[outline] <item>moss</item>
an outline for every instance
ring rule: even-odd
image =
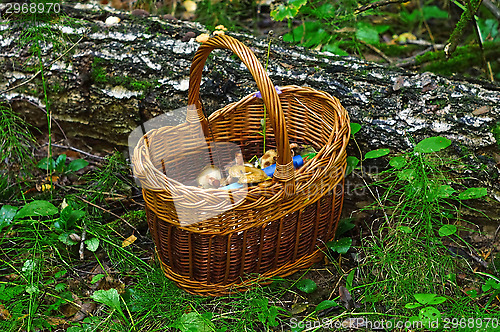
[[[500,148],[500,121],[498,121],[492,128],[492,132],[499,148]]]
[[[59,82],[55,82],[54,84],[48,86],[49,90],[54,93],[59,93],[62,89],[61,84],[60,86]]]
[[[469,45],[458,47],[453,56],[449,59],[446,58],[444,51],[430,52],[420,55],[416,57],[416,65],[423,65],[420,71],[430,71],[442,75],[449,76],[457,73],[466,74],[474,66],[479,67],[483,67],[482,52],[478,45]],[[487,61],[492,61],[493,72],[499,69],[496,65],[496,59],[500,54],[500,50],[499,43],[493,42],[485,42],[483,46],[484,50],[484,55]]]
[[[382,43],[378,46],[382,52],[388,56],[398,57],[401,56],[408,56],[414,52],[419,50],[419,46],[417,45],[387,45]]]
[[[429,106],[430,105],[433,105],[444,106],[448,104],[450,102],[446,99],[442,98],[436,98],[438,99],[433,99],[428,101]]]
[[[105,69],[102,65],[105,61],[105,60],[101,58],[95,57],[93,60],[92,64],[91,75],[95,83],[107,83],[109,80],[107,76],[107,73]]]

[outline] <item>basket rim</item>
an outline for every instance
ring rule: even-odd
[[[152,169],[156,171],[157,175],[168,182],[173,184],[173,187],[184,187],[195,192],[199,190],[204,193],[214,193],[227,192],[227,189],[213,188],[206,189],[191,185],[187,185],[167,176],[156,168],[152,163],[150,158],[140,159],[143,161],[147,161]],[[229,104],[213,112],[208,118],[208,122],[215,120],[225,115],[233,112],[235,108],[242,104],[246,103],[253,98],[258,98],[254,95],[258,92],[252,92],[239,100]],[[141,138],[134,149],[134,158],[137,151],[147,145],[144,140],[144,136],[152,137],[189,126],[188,122],[185,122],[175,126],[163,127],[150,130]],[[307,160],[301,168],[294,171],[297,176],[307,172],[316,163],[320,160],[323,153],[330,145],[328,143],[322,144],[316,156]],[[309,87],[301,87],[294,85],[288,85],[278,88],[284,93],[293,93],[301,90],[305,92],[316,92],[322,94],[325,99],[337,100],[336,98],[323,91],[319,91]],[[230,191],[233,193],[244,192],[252,190],[258,191],[259,185],[233,190]],[[349,122],[349,116],[341,104],[341,108],[336,110],[339,117],[345,116],[348,124]],[[165,188],[148,188],[147,189],[154,192],[164,192]],[[347,142],[340,149],[334,161],[340,157],[342,151],[347,147]],[[281,185],[277,181],[273,181],[274,184],[265,188],[272,189]],[[337,130],[333,136],[336,138],[343,135],[342,131]],[[348,126],[348,136],[350,133],[350,126]],[[135,168],[135,157],[133,163]],[[218,142],[225,142],[223,141],[215,141]]]

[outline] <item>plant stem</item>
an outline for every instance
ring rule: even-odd
[[[266,152],[266,130],[267,114],[267,110],[265,104],[264,105],[264,120],[262,128],[263,136],[263,154],[267,153]],[[269,34],[268,38],[269,40],[267,53],[265,69],[267,74],[268,63],[269,63],[270,52],[272,31],[270,31]]]

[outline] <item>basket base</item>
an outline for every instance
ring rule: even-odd
[[[242,292],[260,285],[267,285],[273,282],[273,278],[278,277],[286,277],[302,269],[308,268],[313,264],[321,261],[325,255],[323,249],[318,249],[313,254],[303,257],[292,263],[287,264],[276,270],[273,270],[266,273],[260,274],[254,277],[248,277],[241,281],[237,281],[229,284],[211,284],[204,282],[186,279],[186,277],[176,273],[166,264],[160,260],[162,270],[167,278],[175,282],[178,287],[193,295],[206,296],[219,296],[228,295],[233,293]]]

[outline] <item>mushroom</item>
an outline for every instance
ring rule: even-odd
[[[265,181],[270,178],[265,174],[265,172],[260,169],[252,167],[241,165],[234,165],[229,170],[229,175],[234,178],[238,178],[238,183],[242,184],[247,183],[249,184],[254,183],[259,183]]]
[[[277,152],[274,150],[269,150],[261,157],[260,162],[261,168],[265,168],[276,163],[277,159]]]
[[[205,189],[215,189],[220,187],[221,186],[222,178],[220,170],[216,167],[212,166],[206,166],[202,171],[198,177],[198,184]]]

